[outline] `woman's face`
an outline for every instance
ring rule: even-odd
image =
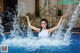
[[[42,21],[41,24],[42,29],[46,29],[47,23],[44,21]]]

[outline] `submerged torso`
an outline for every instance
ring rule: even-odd
[[[49,36],[48,29],[44,30],[41,30],[38,35],[40,39],[41,38],[48,38]]]

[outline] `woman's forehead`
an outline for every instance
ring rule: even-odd
[[[43,23],[47,23],[44,21],[40,22]]]

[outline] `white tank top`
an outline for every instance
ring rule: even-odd
[[[38,35],[40,39],[41,38],[48,38],[49,36],[48,30],[47,29],[45,30],[41,30]]]

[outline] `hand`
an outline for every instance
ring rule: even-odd
[[[30,21],[28,16],[24,16],[26,17],[28,22],[28,26],[31,26]]]
[[[65,13],[62,17],[62,18],[66,17],[70,15],[69,11],[68,13]]]
[[[27,19],[29,22],[29,17],[27,16],[25,16]]]
[[[30,17],[26,16],[24,17],[28,18]]]

